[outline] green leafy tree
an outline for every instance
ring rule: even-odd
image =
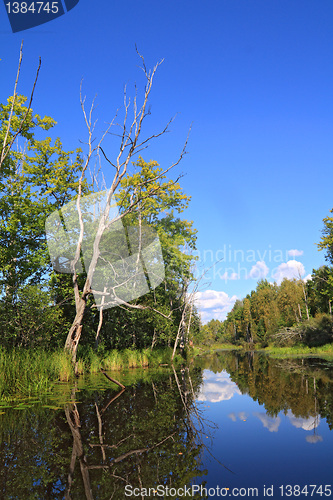
[[[55,145],[51,145],[51,138],[41,141],[34,140],[32,144],[28,144],[28,154],[32,149],[37,155],[22,154],[10,172],[1,178],[0,208],[2,215],[0,226],[1,254],[0,252],[1,278],[2,286],[6,286],[7,295],[12,296],[18,288],[29,281],[38,282],[49,266],[49,260],[45,236],[45,217],[54,210],[59,208],[75,195],[75,190],[77,185],[76,174],[81,162],[78,151],[74,163],[70,162],[69,157],[72,152],[63,152],[60,140],[57,138]]]
[[[50,136],[41,140],[40,135],[52,128],[57,123],[51,118],[46,116],[42,118],[26,106],[27,97],[18,95],[8,98],[7,104],[0,106],[0,151],[2,152],[14,137],[15,141],[3,159],[0,172],[0,209],[2,216],[0,223],[0,282],[2,310],[6,318],[7,330],[11,327],[11,336],[14,342],[22,342],[19,332],[23,314],[19,307],[25,307],[23,297],[48,296],[48,305],[52,305],[54,298],[49,290],[45,295],[45,285],[49,279],[51,270],[45,235],[45,218],[54,210],[58,209],[75,196],[78,186],[78,175],[82,162],[80,150],[65,152],[59,138],[53,144]],[[83,187],[87,191],[87,183]],[[22,126],[22,120],[25,116],[25,120]],[[32,304],[37,303],[32,299]]]
[[[252,324],[251,307],[251,303],[249,297],[244,298],[243,316],[246,334],[246,338],[247,342],[253,342],[252,329]]]
[[[221,340],[221,339],[223,332],[223,328],[222,324],[219,320],[215,319],[211,319],[207,324],[203,325],[201,331],[201,335],[202,343],[208,345],[210,345]]]
[[[133,307],[139,306],[141,310],[130,309],[126,311],[115,308],[105,311],[104,316],[104,325],[101,335],[107,345],[127,347],[143,347],[165,345],[171,346],[175,339],[182,312],[184,294],[183,292],[186,281],[193,278],[191,268],[194,259],[184,248],[195,250],[196,232],[193,228],[193,223],[179,216],[187,207],[191,198],[184,193],[178,181],[168,180],[156,161],[145,162],[140,156],[138,160],[134,165],[135,172],[121,181],[121,188],[117,194],[117,199],[122,213],[126,213],[130,204],[136,203],[141,206],[138,211],[129,213],[123,220],[124,226],[129,230],[132,226],[137,227],[139,222],[152,228],[157,232],[161,244],[165,270],[165,279],[156,289],[132,302]],[[121,329],[121,339],[115,331]]]
[[[267,280],[260,280],[255,291],[251,295],[251,313],[252,317],[257,324],[257,328],[255,333],[254,340],[262,342],[263,344],[267,344],[269,337],[276,332],[279,324],[280,314],[277,303],[277,285],[269,283]]]
[[[324,225],[324,227],[322,231],[322,235],[321,240],[318,245],[319,250],[326,250],[326,257],[325,255],[326,260],[332,264],[333,264],[333,217],[328,216],[323,219]],[[333,209],[329,212],[333,214]]]
[[[291,326],[295,323],[297,323],[302,320],[302,310],[304,307],[304,299],[302,286],[299,280],[290,280],[286,278],[282,282],[278,289],[277,298],[279,310],[282,316],[283,322],[285,326]]]
[[[332,315],[333,287],[333,268],[330,266],[322,266],[316,270],[314,269],[312,273],[311,279],[308,283],[308,287],[310,292],[310,296],[312,297],[312,301],[314,312],[319,312],[324,313],[328,312]]]

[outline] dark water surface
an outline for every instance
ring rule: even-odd
[[[10,402],[2,401],[0,407],[0,499],[81,499],[97,500],[136,498],[184,498],[185,485],[192,494],[186,498],[333,498],[333,364],[322,359],[313,358],[285,360],[271,359],[265,355],[224,352],[200,359],[186,368],[175,371],[166,367],[158,371],[145,370],[115,375],[127,388],[121,393],[101,375],[78,380],[74,386],[59,384],[53,394],[44,397]]]

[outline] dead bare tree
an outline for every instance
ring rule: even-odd
[[[178,327],[177,335],[175,340],[174,345],[171,361],[173,361],[176,351],[179,342],[181,350],[183,350],[185,346],[186,337],[187,329],[189,332],[191,322],[193,306],[195,292],[193,291],[189,295],[188,291],[189,285],[189,280],[185,280],[180,300],[181,300],[182,304],[182,313],[180,321]],[[188,324],[185,323],[188,321]]]
[[[173,361],[179,343],[182,351],[188,343],[195,302],[196,294],[198,293],[203,281],[210,269],[223,259],[216,262],[206,269],[205,268],[198,278],[194,278],[194,271],[191,272],[192,278],[187,277],[183,279],[183,287],[180,299],[182,315],[178,327],[177,335],[174,344],[171,360]]]
[[[76,206],[79,222],[79,232],[74,259],[70,263],[73,280],[76,310],[76,314],[66,340],[65,349],[71,353],[73,364],[76,360],[76,354],[82,331],[84,314],[89,296],[94,293],[104,298],[101,304],[100,322],[98,335],[101,327],[103,308],[112,304],[117,305],[121,302],[122,306],[138,309],[144,309],[142,305],[131,304],[123,300],[117,303],[117,290],[94,290],[92,287],[98,261],[101,254],[101,241],[106,232],[110,229],[111,224],[115,224],[129,214],[139,210],[147,198],[155,196],[159,191],[152,184],[178,164],[186,153],[187,139],[177,160],[162,172],[150,179],[145,180],[145,195],[138,196],[141,186],[137,186],[131,194],[126,210],[112,217],[112,205],[115,193],[126,175],[133,157],[147,147],[150,140],[160,137],[167,132],[172,119],[167,124],[161,132],[151,135],[147,138],[141,139],[143,121],[150,113],[148,106],[149,99],[155,74],[161,62],[156,64],[153,70],[148,70],[142,55],[138,51],[146,81],[142,105],[138,107],[137,95],[134,96],[132,106],[133,118],[129,118],[131,102],[127,97],[125,88],[124,95],[124,117],[120,134],[114,134],[120,139],[119,150],[115,160],[111,161],[105,153],[101,145],[103,140],[112,127],[117,125],[115,117],[97,145],[93,146],[93,136],[95,125],[92,121],[92,115],[94,107],[94,101],[88,115],[85,109],[85,99],[81,97],[81,105],[88,130],[88,151],[79,182],[79,187]],[[82,201],[82,187],[85,175],[93,155],[101,152],[109,165],[115,170],[111,185],[105,193],[105,203],[97,225],[92,246],[92,255],[86,273],[86,279],[81,291],[79,286],[77,266],[80,260],[84,241],[85,223],[81,205]],[[121,286],[125,283],[120,283],[116,286]],[[109,267],[113,264],[108,262]]]
[[[302,279],[300,269],[298,269],[298,278],[302,287],[304,298],[305,305],[307,317],[308,322],[310,320],[308,302],[308,296],[304,280]],[[300,305],[298,304],[300,316],[301,319],[301,316]]]
[[[4,138],[1,149],[0,156],[0,172],[4,162],[11,150],[16,140],[21,133],[24,125],[28,117],[30,112],[35,89],[38,78],[41,65],[41,58],[39,58],[39,62],[34,82],[32,88],[27,108],[23,116],[16,127],[16,131],[12,134],[12,136],[10,132],[13,124],[15,106],[18,94],[17,93],[17,88],[21,70],[21,65],[23,57],[23,41],[22,41],[20,49],[18,68],[15,82],[14,86],[14,90],[12,98],[11,107],[9,114],[7,126]]]

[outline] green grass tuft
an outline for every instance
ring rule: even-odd
[[[103,368],[106,370],[120,370],[122,369],[124,365],[122,357],[119,352],[120,351],[114,350],[110,351],[109,351],[103,360]]]
[[[38,349],[33,350],[21,348],[7,350],[0,347],[0,397],[5,399],[27,397],[48,392],[55,388],[57,382],[68,382],[74,379],[75,374],[80,375],[87,373],[98,373],[102,369],[116,371],[138,368],[156,368],[162,365],[171,365],[172,349],[147,349],[139,350],[127,349],[123,351],[114,350],[110,351],[101,350],[96,353],[93,349],[88,349],[81,353],[77,361],[74,373],[70,355],[63,350],[49,351]],[[177,353],[172,363],[176,365],[186,361]]]
[[[59,380],[63,382],[68,382],[71,378],[73,374],[73,368],[70,355],[62,350],[61,351],[57,351],[51,354],[51,361],[53,365],[54,372],[58,377]]]
[[[19,396],[29,396],[37,393],[50,391],[56,381],[69,381],[73,374],[73,370],[69,356],[62,350],[51,352],[39,349],[37,350],[18,348],[7,350],[0,348],[0,372],[2,375],[0,379],[0,397]]]

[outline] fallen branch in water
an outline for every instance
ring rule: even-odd
[[[123,389],[125,389],[125,386],[116,380],[112,378],[102,369],[101,370],[101,371],[106,378],[112,382],[116,384]]]
[[[101,414],[103,414],[107,409],[110,405],[112,403],[119,397],[122,395],[125,390],[125,388],[120,391],[120,392],[116,394],[116,396],[111,399],[105,407],[101,410]]]

